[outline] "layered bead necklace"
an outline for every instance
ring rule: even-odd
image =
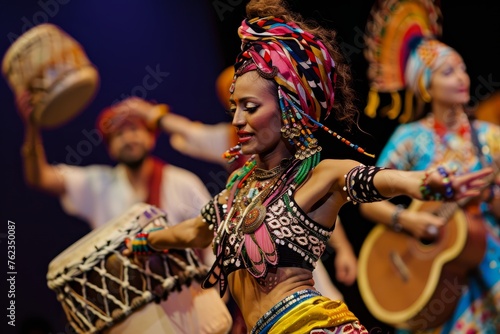
[[[431,112],[427,117],[426,121],[433,134],[435,146],[435,153],[434,164],[441,164],[445,162],[452,164],[448,167],[462,169],[467,166],[471,166],[475,157],[475,150],[471,136],[471,125],[464,112],[457,117],[457,123],[454,127],[454,129],[449,129],[443,124],[436,121],[434,116]]]
[[[260,169],[254,166],[249,171],[241,180],[237,186],[238,188],[234,197],[231,208],[227,215],[223,225],[227,233],[231,233],[240,229],[244,233],[251,233],[257,229],[263,222],[265,217],[266,209],[262,203],[271,192],[275,189],[279,179],[283,172],[291,162],[291,159],[284,159],[279,165],[269,170]]]

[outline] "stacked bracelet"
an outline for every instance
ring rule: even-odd
[[[438,166],[438,171],[441,175],[443,179],[442,180],[443,184],[445,188],[445,192],[444,196],[446,199],[450,199],[454,196],[454,192],[452,187],[452,183],[448,173],[442,166]]]
[[[432,201],[437,200],[435,201],[446,199],[450,199],[454,197],[454,192],[452,187],[452,183],[448,173],[442,166],[438,166],[437,170],[442,177],[442,181],[444,188],[444,194],[438,191],[433,191],[429,185],[428,182],[429,175],[433,173],[435,170],[426,171],[421,183],[420,190],[423,200]]]
[[[156,253],[168,253],[168,249],[163,250],[159,250],[155,249],[148,243],[148,239],[149,233],[154,231],[164,229],[161,227],[158,228],[154,228],[147,232],[138,232],[132,242],[132,250],[135,254],[140,255],[150,255]]]
[[[135,254],[142,255],[150,255],[154,252],[149,248],[147,239],[149,234],[150,233],[138,232],[132,242],[132,250]]]

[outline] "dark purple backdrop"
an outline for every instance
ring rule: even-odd
[[[43,132],[49,162],[67,162],[85,165],[96,163],[111,163],[102,144],[92,145],[90,151],[80,151],[87,140],[85,133],[94,129],[94,120],[101,109],[133,92],[145,92],[140,88],[149,68],[157,68],[167,73],[155,89],[146,91],[146,98],[168,103],[175,112],[203,122],[214,123],[228,120],[215,94],[214,82],[219,72],[233,61],[239,45],[236,29],[242,17],[245,1],[214,0],[210,1],[171,1],[149,0],[139,1],[55,0],[21,1],[0,4],[0,54],[3,55],[13,40],[32,25],[47,22],[57,24],[83,45],[89,58],[98,68],[101,78],[100,88],[96,97],[84,111],[63,127]],[[84,222],[63,213],[58,200],[28,188],[24,184],[19,151],[23,138],[23,125],[14,108],[12,93],[4,80],[0,80],[2,169],[4,177],[0,180],[3,193],[1,204],[0,257],[2,316],[2,333],[19,333],[22,322],[32,316],[42,317],[50,323],[52,333],[71,333],[60,305],[46,283],[47,266],[52,259],[90,230]],[[492,2],[480,0],[464,5],[448,0],[442,1],[444,41],[457,49],[464,56],[472,80],[471,95],[475,100],[485,98],[492,90],[500,88],[499,54],[498,47],[500,33],[499,12]],[[292,1],[296,9],[338,30],[345,51],[352,65],[360,108],[364,105],[367,88],[361,36],[372,1]],[[207,184],[211,193],[221,188],[220,176],[225,172],[218,166],[191,159],[172,150],[166,136],[161,136],[157,147],[156,154],[172,163],[197,173]],[[9,220],[15,222],[16,254],[15,305],[16,327],[7,326],[9,286],[5,284],[7,269],[7,225]],[[372,135],[354,134],[360,136],[357,142],[377,154],[396,124],[384,119],[370,121],[361,115],[360,126]],[[341,214],[349,236],[357,251],[371,225],[358,217],[355,209],[347,206]],[[378,324],[367,314],[355,289],[340,286],[351,307],[375,334]],[[326,153],[351,154],[335,143]],[[80,149],[79,160],[68,153]],[[365,159],[356,155],[351,156],[358,159]]]

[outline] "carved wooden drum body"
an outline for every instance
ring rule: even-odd
[[[33,110],[30,116],[37,125],[46,128],[51,128],[59,126],[73,118],[89,103],[94,96],[99,86],[99,77],[97,69],[89,60],[82,46],[74,39],[56,25],[45,23],[34,27],[22,34],[8,49],[3,59],[2,70],[4,76],[17,99],[28,92]]]
[[[155,254],[148,258],[142,266],[121,254],[125,246],[124,242],[125,238],[133,238],[139,231],[147,231],[160,226],[168,227],[165,213],[156,207],[141,203],[135,205],[121,216],[92,231],[60,254],[50,262],[47,277],[48,285],[57,295],[69,322],[78,333],[93,333],[111,330],[125,320],[129,322],[128,329],[140,333],[151,333],[143,329],[158,322],[157,326],[170,326],[168,317],[160,305],[153,302],[164,296],[181,291],[184,287],[200,283],[207,272],[207,267],[202,264],[193,250],[171,250],[166,254]],[[139,322],[129,320],[136,312],[142,316]],[[131,328],[129,323],[134,323],[142,328]],[[215,301],[221,303],[218,295]],[[223,312],[228,312],[223,304]]]

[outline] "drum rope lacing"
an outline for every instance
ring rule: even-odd
[[[187,279],[197,278],[201,279],[206,273],[206,267],[200,266],[200,262],[194,252],[189,249],[185,250],[187,264],[170,253],[160,255],[163,262],[164,276],[152,272],[149,261],[145,263],[145,268],[135,264],[128,258],[122,255],[120,250],[125,238],[134,236],[148,224],[161,225],[165,226],[166,215],[151,208],[150,211],[146,210],[133,221],[130,228],[119,231],[120,235],[109,239],[105,245],[97,247],[92,254],[82,259],[82,262],[67,266],[62,272],[48,279],[48,286],[57,292],[57,298],[63,305],[67,314],[71,313],[74,321],[78,322],[77,326],[82,329],[88,327],[88,332],[92,333],[101,330],[116,320],[122,319],[140,307],[150,302],[159,296],[153,293],[152,281],[161,282],[161,295],[165,292],[170,292],[179,284],[180,276],[171,274],[169,260],[179,266]],[[104,259],[112,255],[116,256],[123,266],[123,280],[110,274],[106,268]],[[133,271],[140,272],[146,279],[143,285],[144,291],[130,284],[128,275]],[[91,289],[104,299],[104,311],[93,305],[88,305],[88,293]],[[121,300],[112,294],[108,288],[111,281],[121,287]],[[101,277],[101,287],[89,281],[87,275],[96,271]],[[82,295],[80,295],[70,286],[69,282],[77,282],[82,287]],[[143,299],[130,300],[131,294],[139,295]],[[96,326],[96,317],[102,320],[102,326]],[[115,308],[111,310],[110,303],[118,307],[119,311]]]

